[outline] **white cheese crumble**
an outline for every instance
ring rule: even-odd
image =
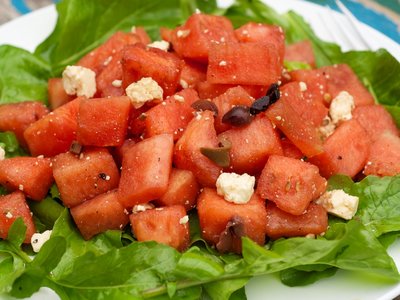
[[[306,91],[307,90],[307,86],[305,82],[299,82],[300,90],[302,92]]]
[[[174,99],[177,101],[182,103],[186,101],[185,100],[183,96],[179,95],[174,95]]]
[[[178,30],[176,34],[178,38],[183,38],[187,37],[190,33],[190,30]]]
[[[187,82],[184,80],[182,78],[179,82],[181,86],[183,89],[187,89],[189,86]]]
[[[332,101],[330,105],[329,112],[329,114],[334,124],[338,124],[340,121],[344,121],[349,120],[352,118],[352,110],[355,108],[353,96],[349,94],[349,93],[345,91],[341,91]]]
[[[9,211],[8,211],[5,216],[6,216],[7,219],[9,219],[13,218],[13,216],[11,212]]]
[[[179,224],[183,224],[181,225],[188,223],[189,219],[189,218],[186,214],[184,217],[180,218],[179,223]]]
[[[226,66],[227,64],[227,62],[223,60],[219,62],[219,66]]]
[[[155,41],[147,45],[149,47],[153,48],[157,48],[164,51],[168,51],[170,47],[170,43],[166,41],[162,40],[160,41]]]
[[[31,240],[31,244],[34,252],[39,252],[44,243],[49,240],[52,232],[52,230],[47,230],[42,233],[36,233],[32,235]]]
[[[237,204],[243,204],[247,203],[250,199],[254,191],[255,177],[247,174],[246,173],[241,175],[234,173],[227,173],[223,172],[225,173],[221,173],[217,180],[216,184],[218,196],[219,195],[223,196],[226,201],[231,202]]]
[[[324,193],[320,198],[316,200],[316,203],[322,205],[329,213],[341,218],[348,220],[352,219],[357,211],[359,201],[358,197],[350,195],[346,193],[342,190],[332,190]]]
[[[147,210],[153,209],[154,207],[154,205],[150,203],[143,203],[145,204],[140,204],[136,205],[132,208],[132,212],[135,214],[136,213],[143,212]]]
[[[332,121],[329,116],[327,116],[323,119],[322,124],[323,125],[319,127],[319,130],[323,137],[325,139],[330,136],[334,132],[335,128],[335,124]]]
[[[112,86],[117,87],[121,87],[122,85],[122,80],[115,80],[111,82]]]
[[[5,151],[0,145],[0,160],[4,160],[5,158]]]
[[[85,96],[89,98],[93,97],[96,91],[96,76],[95,72],[87,68],[79,66],[67,66],[62,74],[62,81],[65,92],[69,95]]]
[[[133,105],[136,109],[142,107],[146,102],[151,101],[155,99],[163,99],[163,89],[159,86],[157,82],[150,77],[144,77],[138,81],[130,84],[126,89],[126,94],[130,99]]]

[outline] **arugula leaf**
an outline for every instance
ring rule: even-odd
[[[295,61],[284,61],[284,66],[288,72],[295,70],[303,69],[308,70],[312,69],[312,67],[308,64],[303,62]]]
[[[347,176],[338,175],[330,178],[329,182],[329,188],[332,189],[338,188],[343,189],[349,194],[360,197],[359,206],[356,216],[359,220],[377,236],[379,236],[385,233],[400,231],[400,175],[389,177],[384,177],[368,176],[360,182],[355,183]]]
[[[309,271],[301,270],[294,268],[284,270],[280,272],[280,278],[283,284],[293,287],[294,286],[305,286],[313,283],[323,278],[331,277],[336,274],[338,268],[329,267],[321,271]]]
[[[0,50],[0,104],[29,100],[38,100],[47,103],[47,80],[50,76],[50,70],[49,66],[45,61],[22,49],[7,45],[1,45]]]
[[[216,6],[215,1],[209,0],[198,1],[184,0],[168,0],[170,1],[158,0],[149,1],[141,0],[124,0],[118,1],[100,0],[96,1],[74,0],[62,1],[57,4],[57,9],[59,17],[57,24],[52,34],[41,44],[37,47],[35,54],[50,62],[53,72],[53,76],[58,76],[65,66],[76,63],[80,58],[94,48],[98,46],[103,42],[113,33],[119,30],[125,31],[129,31],[133,25],[143,26],[153,39],[159,37],[159,30],[160,26],[169,27],[174,27],[183,22],[187,16],[194,12],[195,8],[205,9],[207,11],[212,11]],[[79,38],[77,38],[77,32],[79,32]]]

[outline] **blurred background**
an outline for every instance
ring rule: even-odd
[[[400,35],[399,31],[400,27],[400,0],[341,0],[352,13],[361,21],[383,33],[398,43],[400,43]],[[0,0],[0,24],[6,23],[12,19],[37,9],[59,1],[61,0]],[[306,0],[324,6],[328,6],[334,9],[338,10],[334,0]],[[275,0],[279,2],[284,0]]]

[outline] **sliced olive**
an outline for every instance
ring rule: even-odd
[[[224,140],[220,142],[219,147],[215,148],[202,147],[200,148],[200,152],[205,156],[212,161],[217,165],[224,168],[229,167],[230,163],[230,154],[229,152],[232,146],[229,140]]]
[[[191,106],[193,108],[197,111],[203,111],[208,110],[213,112],[215,117],[216,116],[218,115],[218,109],[214,102],[213,102],[209,100],[201,99],[192,103]]]
[[[279,85],[277,84],[272,84],[268,90],[265,96],[263,96],[254,101],[250,108],[250,114],[255,115],[256,115],[268,109],[268,107],[277,101],[280,97]]]
[[[220,252],[224,253],[227,252],[232,251],[234,239],[240,239],[241,237],[246,235],[244,222],[243,221],[241,217],[235,215],[227,224],[225,230],[220,234],[218,244],[217,242],[216,247]]]
[[[229,124],[233,126],[242,126],[250,123],[252,119],[252,115],[250,113],[250,108],[247,106],[241,105],[237,105],[230,110],[224,115],[222,119],[222,123]]]
[[[80,155],[79,154],[82,152],[83,146],[76,141],[73,141],[71,144],[69,151],[74,154]]]

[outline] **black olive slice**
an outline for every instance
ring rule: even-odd
[[[192,103],[191,106],[193,108],[197,111],[203,111],[208,110],[213,112],[215,117],[216,116],[218,115],[218,109],[214,102],[213,102],[209,100],[201,99]]]
[[[241,237],[246,235],[244,222],[243,221],[241,217],[235,215],[232,218],[227,224],[225,230],[220,234],[218,243],[216,244],[216,248],[217,248],[219,252],[223,253],[232,251],[234,239],[237,238],[241,239]]]
[[[247,106],[241,105],[237,105],[230,110],[224,115],[222,119],[222,123],[229,124],[233,126],[238,126],[236,127],[242,126],[248,124],[252,121],[253,117],[250,113],[250,108]]]
[[[219,147],[215,148],[201,147],[200,150],[201,153],[216,164],[217,165],[224,168],[229,167],[230,163],[230,154],[229,152],[232,146],[232,145],[229,140],[224,140],[220,142]]]
[[[279,85],[277,84],[272,84],[268,90],[265,96],[263,96],[254,101],[250,108],[250,114],[255,115],[256,115],[268,109],[268,107],[277,101],[280,97]]]
[[[74,154],[80,155],[79,154],[82,152],[83,146],[76,141],[73,141],[71,144],[69,151]]]

